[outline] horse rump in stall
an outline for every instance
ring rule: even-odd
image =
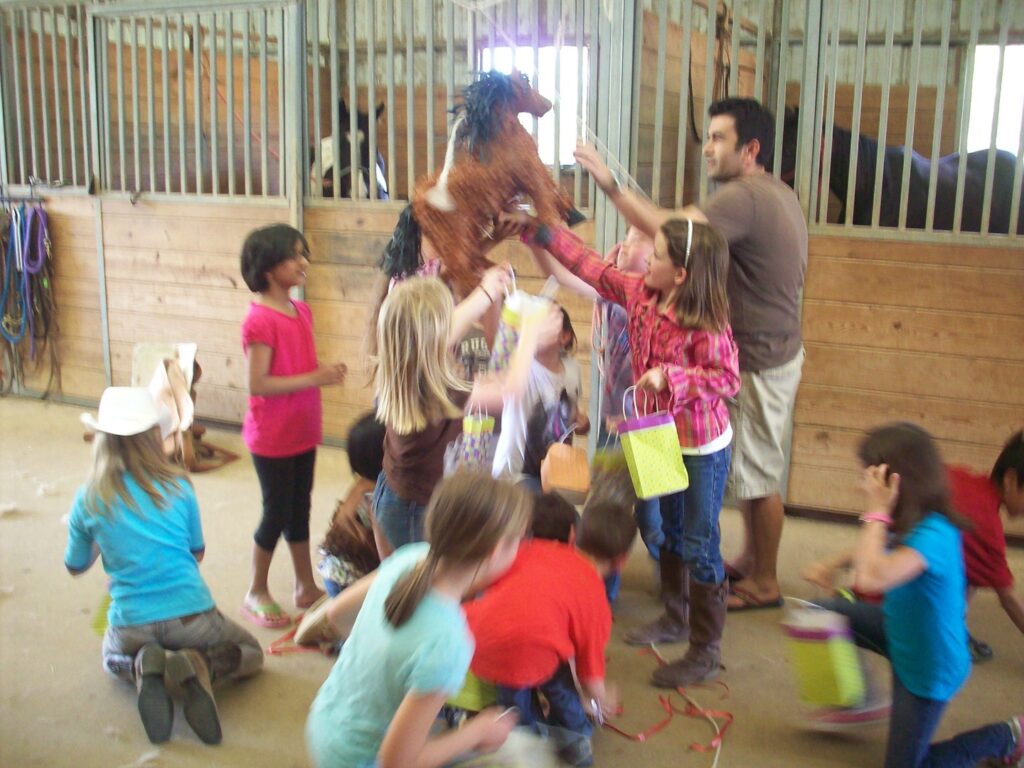
[[[879,143],[870,137],[859,135],[857,146],[857,163],[853,201],[852,224],[871,225]],[[998,149],[995,153],[988,233],[1009,233],[1016,158],[1011,152]],[[961,228],[965,232],[981,232],[984,192],[988,167],[988,149],[968,153],[965,160]],[[900,196],[906,147],[882,147],[882,175],[879,226],[894,227],[899,225]],[[953,230],[960,159],[958,152],[937,159],[935,203],[933,229],[941,231]],[[916,229],[925,229],[932,160],[911,149],[909,153],[910,169],[906,219],[906,227]],[[835,125],[832,136],[829,189],[840,201],[839,223],[847,220],[846,206],[853,142],[852,132]],[[794,182],[797,142],[798,109],[788,108],[785,115],[782,149],[781,178],[792,186]],[[1021,194],[1018,210],[1017,233],[1024,234],[1024,194]]]
[[[338,101],[340,134],[338,163],[334,162],[333,135],[321,138],[319,152],[321,163],[321,191],[324,198],[334,197],[335,166],[339,169],[337,174],[340,186],[339,197],[349,199],[353,197],[353,183],[357,184],[362,198],[370,198],[370,169],[376,175],[377,192],[376,199],[389,200],[385,162],[382,153],[377,149],[374,165],[370,164],[369,132],[370,122],[368,113],[357,110],[357,128],[356,143],[359,159],[357,164],[351,160],[352,142],[350,130],[351,114],[346,102],[343,98]],[[378,122],[384,113],[385,106],[381,101],[374,110],[374,123]],[[311,186],[315,187],[318,182],[314,162],[310,170]],[[316,150],[311,148],[311,157]]]
[[[551,102],[531,87],[529,80],[516,70],[508,75],[492,71],[483,73],[462,91],[459,101],[452,110],[456,117],[448,143],[444,167],[440,172],[419,178],[410,208],[401,217],[383,266],[390,276],[413,273],[420,265],[419,243],[421,234],[436,247],[447,276],[464,296],[476,286],[483,271],[491,264],[484,255],[491,247],[490,235],[498,215],[528,198],[541,221],[553,225],[565,220],[573,224],[583,219],[539,157],[535,140],[518,121],[518,114],[524,112],[541,118],[551,107]],[[401,243],[409,244],[406,248],[394,247]]]

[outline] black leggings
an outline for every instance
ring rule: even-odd
[[[251,454],[262,492],[262,518],[254,536],[256,544],[268,552],[273,552],[280,535],[289,543],[309,541],[309,521],[316,452],[315,448],[305,453],[285,458],[273,458]]]

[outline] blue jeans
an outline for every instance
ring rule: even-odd
[[[705,455],[684,455],[683,459],[689,478],[689,488],[679,493],[661,497],[660,508],[665,548],[682,558],[690,571],[691,578],[706,584],[719,584],[725,579],[724,566],[720,549],[720,531],[719,520],[727,477],[729,472],[731,449],[727,447],[714,453]]]
[[[578,693],[568,664],[561,664],[551,679],[541,684],[535,688],[510,688],[496,685],[498,704],[504,707],[515,706],[519,711],[519,724],[533,729],[537,723],[560,727],[582,735],[588,738],[592,735],[593,726],[586,714]],[[550,706],[549,715],[544,717],[537,699],[536,690],[544,694]]]
[[[384,471],[379,474],[373,496],[373,512],[376,520],[392,548],[396,549],[406,544],[424,540],[424,518],[426,509],[425,505],[403,499],[396,494],[389,486]]]
[[[1001,758],[1007,756],[1014,748],[1012,731],[1007,723],[990,724],[969,732],[961,733],[949,740],[933,745],[930,742],[948,702],[921,698],[910,692],[900,680],[893,670],[893,696],[885,764],[885,768],[971,768],[985,758]],[[848,616],[856,645],[888,658],[888,648],[881,605],[861,602],[853,602],[838,598],[819,602],[822,607]]]

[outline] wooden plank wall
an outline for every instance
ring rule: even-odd
[[[788,496],[789,504],[853,513],[860,509],[856,447],[867,428],[894,420],[916,421],[938,438],[945,459],[987,473],[1008,434],[1024,425],[1024,266],[1019,249],[937,245],[815,235],[811,237],[803,310],[803,328],[807,356],[797,401]],[[1020,521],[1007,529],[1024,532]]]
[[[138,342],[196,342],[203,375],[197,389],[197,415],[240,424],[245,409],[247,385],[239,330],[251,296],[239,273],[239,255],[243,239],[252,229],[289,218],[285,203],[227,202],[222,203],[156,202],[143,199],[133,206],[126,199],[103,198],[103,233],[106,270],[110,340],[114,385],[130,384],[132,349]]]
[[[106,377],[103,355],[96,240],[96,209],[99,204],[93,197],[47,197],[43,203],[48,216],[52,247],[51,253],[54,269],[53,293],[57,308],[56,318],[59,330],[57,350],[60,363],[62,395],[71,398],[97,400],[105,385]],[[38,367],[25,359],[25,384],[28,389],[41,392],[46,389],[51,373],[48,356],[40,354]],[[23,342],[22,353],[27,359],[28,347]]]
[[[677,186],[676,169],[678,155],[679,115],[679,100],[685,67],[681,59],[684,31],[682,25],[668,22],[665,71],[664,113],[660,170],[660,205],[674,207]],[[659,16],[646,10],[643,15],[643,23],[637,171],[637,180],[643,190],[652,191],[658,62]],[[691,104],[698,131],[701,131],[708,104],[704,91],[706,67],[706,34],[699,32],[691,32],[690,76]],[[688,121],[682,128],[687,133],[686,166],[684,170],[683,201],[695,201],[698,196],[701,161],[701,143],[694,138]],[[738,80],[739,95],[752,96],[754,92],[755,55],[742,50]]]
[[[379,257],[395,226],[401,207],[352,202],[343,206],[329,205],[307,208],[305,212],[305,231],[313,256],[306,293],[314,315],[318,353],[323,360],[336,360],[348,363],[350,375],[344,386],[323,389],[325,435],[343,440],[351,423],[360,415],[371,408],[374,395],[369,379],[369,365],[363,353]],[[584,409],[589,392],[592,304],[562,291],[558,298],[570,312],[579,342],[577,358],[581,366],[584,386]],[[527,249],[518,243],[510,242],[498,246],[492,254],[494,260],[509,260],[517,270],[519,287],[534,293],[539,291],[542,283]],[[583,224],[581,234],[591,243],[593,236],[592,225]]]

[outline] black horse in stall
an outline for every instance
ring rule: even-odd
[[[852,223],[870,225],[879,145],[874,139],[860,134],[858,141],[858,154],[852,216]],[[966,157],[961,227],[962,232],[980,232],[988,156],[988,149],[970,152]],[[1016,158],[1011,152],[996,150],[988,232],[1006,234],[1009,228]],[[889,227],[898,227],[905,147],[884,147],[879,225]],[[951,231],[953,226],[960,153],[954,153],[937,159],[934,229]],[[911,150],[906,226],[913,229],[925,229],[929,183],[932,164],[931,159]],[[829,184],[830,191],[840,199],[839,222],[846,222],[847,216],[846,205],[853,133],[837,126],[833,130]],[[792,186],[795,166],[798,109],[786,109],[782,147],[781,177]],[[1017,232],[1024,233],[1024,193],[1019,204]]]
[[[357,131],[356,144],[358,148],[359,162],[355,165],[351,159],[350,112],[344,99],[338,99],[339,123],[342,132],[339,144],[339,163],[334,163],[332,135],[321,139],[320,150],[322,179],[321,184],[323,198],[334,198],[335,167],[339,168],[338,175],[341,198],[353,198],[353,183],[359,184],[360,197],[368,199],[370,192],[370,172],[375,173],[377,181],[377,192],[376,199],[389,200],[384,159],[378,148],[375,162],[371,167],[369,143],[369,114],[357,110]],[[384,112],[383,101],[375,109],[374,120],[378,122]],[[314,165],[311,169],[311,183],[316,184]]]

